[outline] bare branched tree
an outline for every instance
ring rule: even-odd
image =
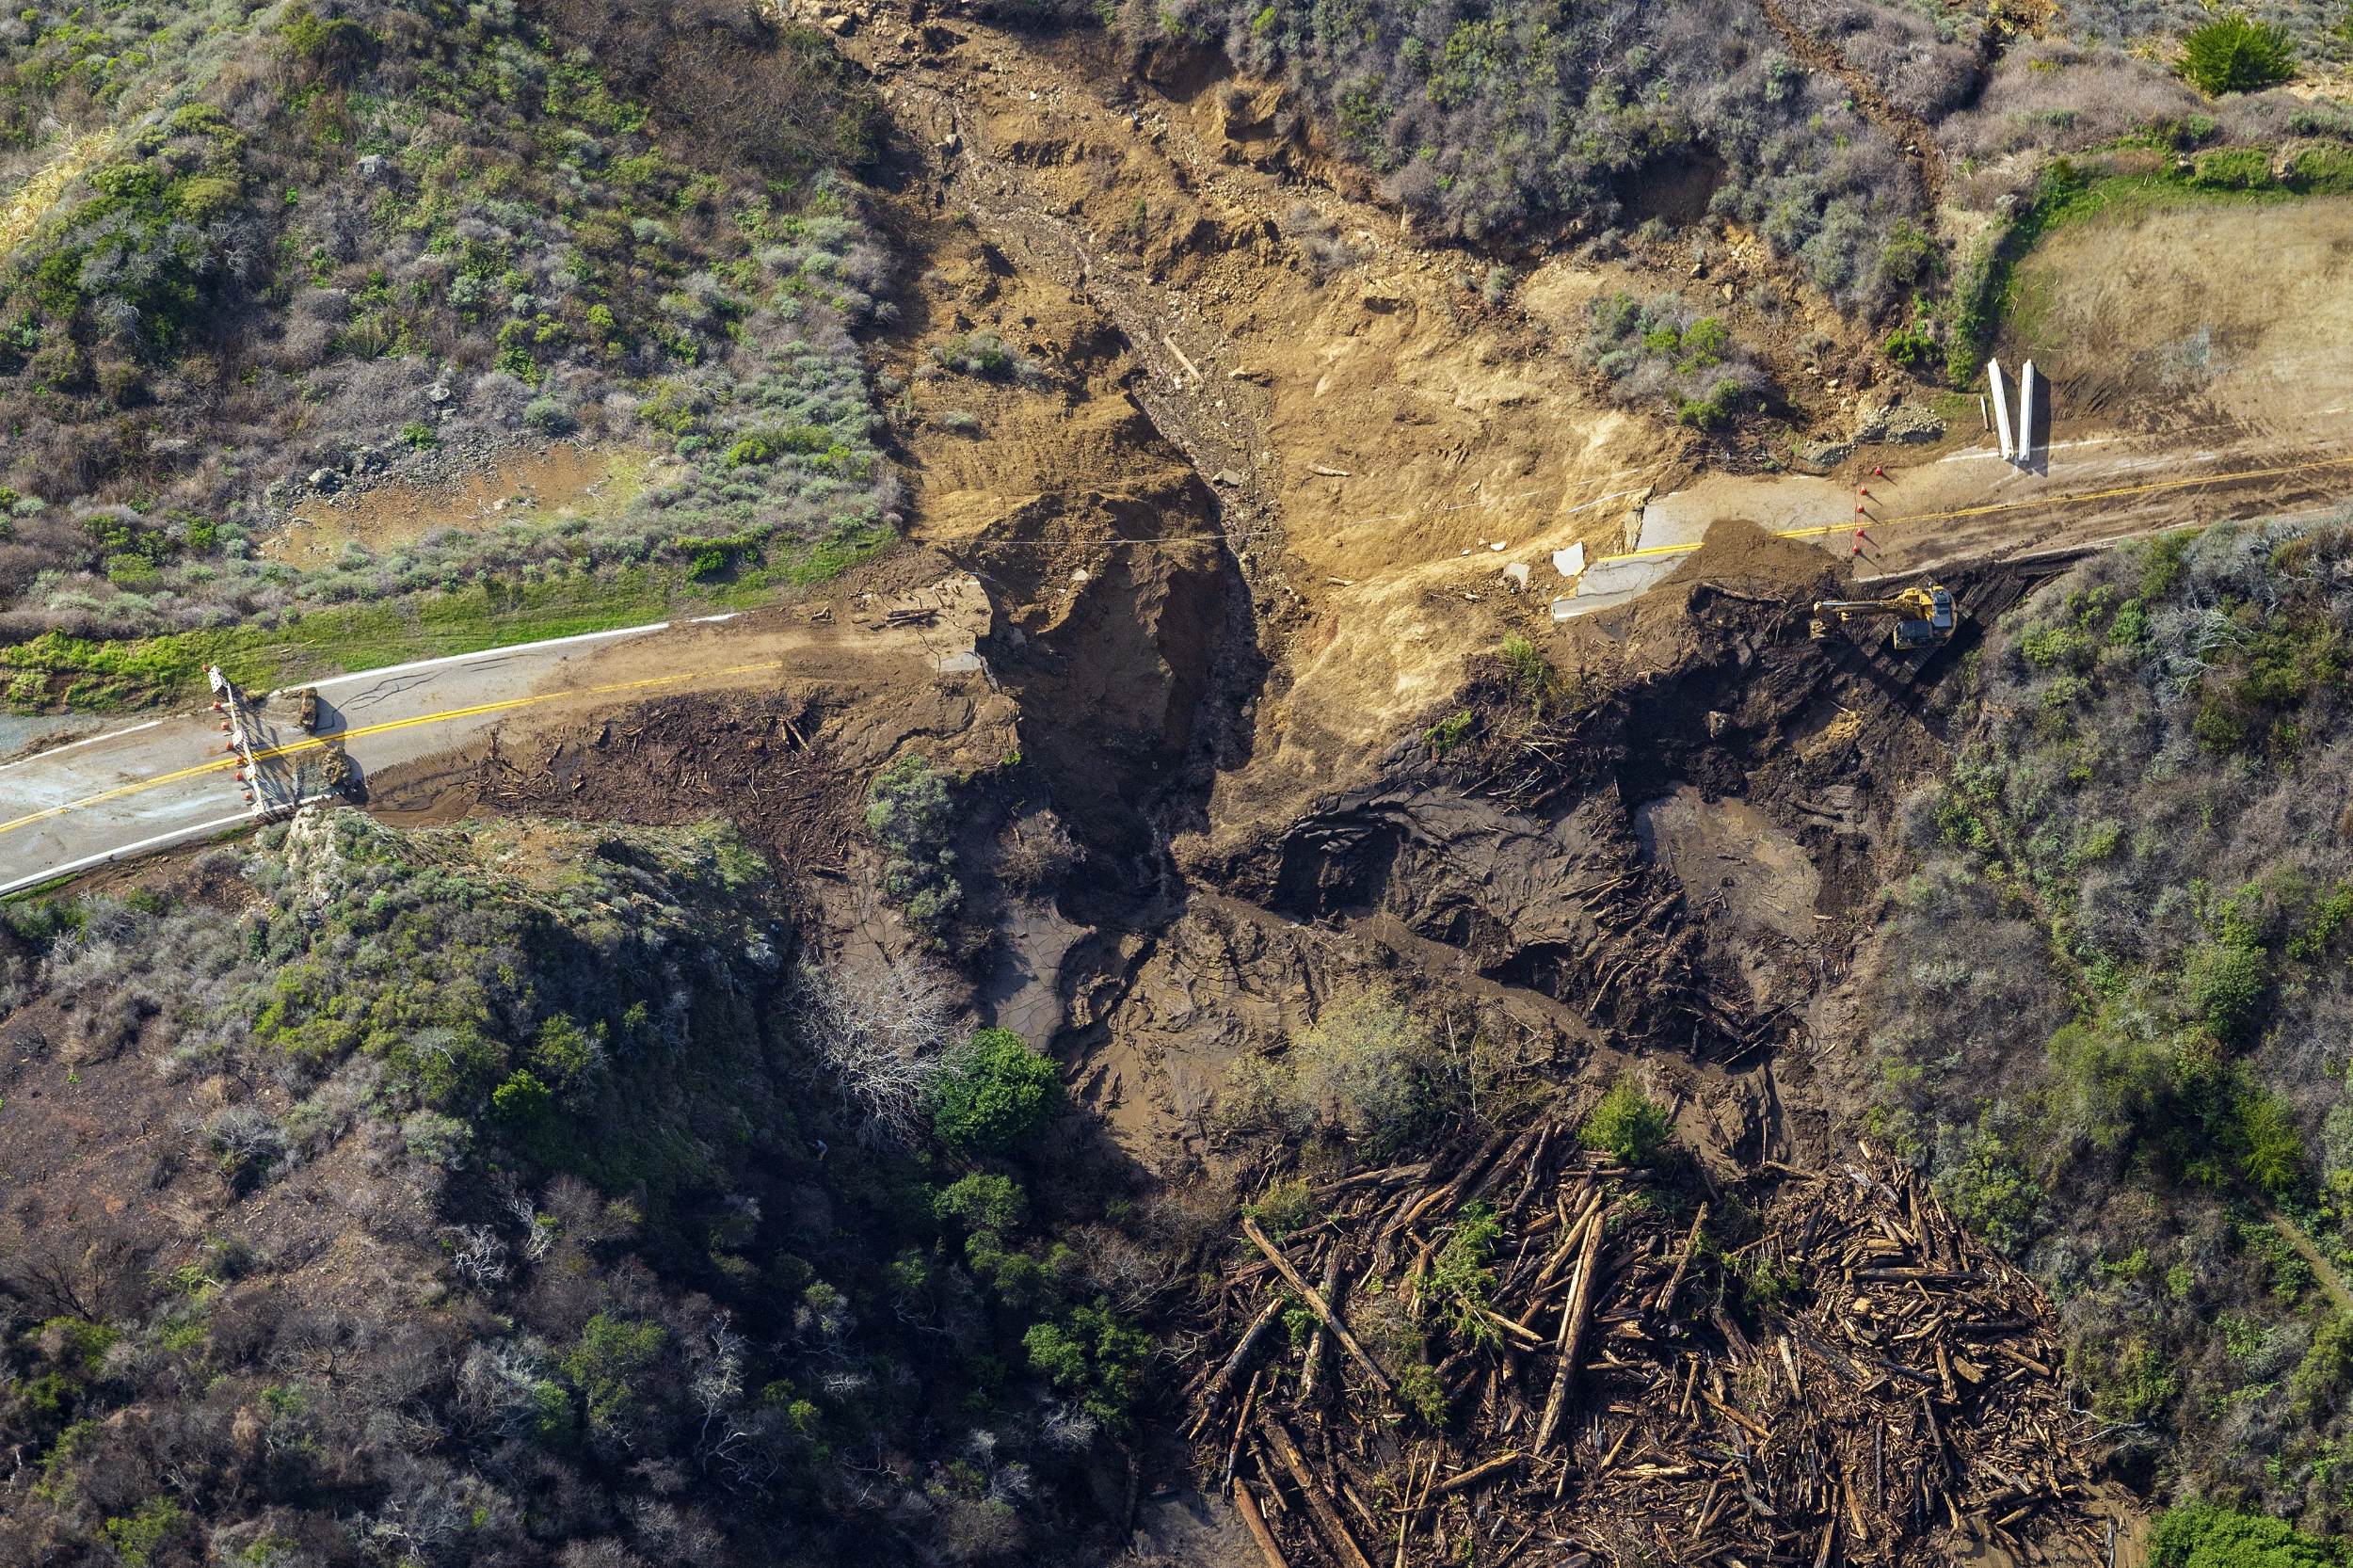
[[[935,971],[915,959],[887,958],[854,974],[804,965],[796,980],[809,1039],[828,1070],[845,1110],[872,1135],[903,1140],[917,1130],[924,1093],[939,1070],[941,1056],[952,1036],[952,1017],[946,987]]]
[[[454,1272],[478,1288],[485,1289],[506,1279],[508,1273],[507,1248],[488,1227],[444,1226],[441,1233],[448,1239],[450,1265]]]

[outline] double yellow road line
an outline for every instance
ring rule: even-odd
[[[2210,486],[2218,486],[2353,466],[2353,455],[2251,470],[2185,476],[2050,496],[2029,496],[1946,510],[1866,518],[1859,526],[1877,528],[1907,523],[1961,520],[2022,510],[2056,507]],[[1597,557],[1592,565],[1597,566],[1693,553],[1701,547],[1697,541],[1643,548],[1619,554]],[[1850,532],[1858,523],[1846,521],[1773,531],[1777,538],[1814,538]]]
[[[782,660],[769,660],[712,670],[692,670],[668,675],[532,695],[381,722],[255,752],[255,762],[284,758],[370,736],[525,708],[544,703],[597,696],[785,667]],[[244,760],[234,755],[226,755],[203,763],[121,785],[0,824],[0,836],[91,807],[103,805],[192,778],[241,767]]]

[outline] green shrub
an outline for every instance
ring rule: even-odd
[[[1288,1052],[1277,1058],[1248,1058],[1236,1064],[1225,1112],[1239,1121],[1298,1136],[1321,1133],[1345,1139],[1365,1159],[1383,1159],[1401,1149],[1429,1126],[1443,1103],[1435,1080],[1437,1054],[1430,1022],[1387,991],[1369,990],[1329,1000],[1312,1026],[1292,1034]]]
[[[142,1503],[132,1516],[108,1518],[104,1523],[104,1531],[122,1568],[146,1568],[168,1537],[179,1528],[183,1517],[180,1508],[168,1498],[158,1496]]]
[[[2191,1501],[2169,1509],[2156,1520],[2150,1536],[2150,1568],[2342,1568],[2349,1560],[2343,1543],[2329,1543],[2303,1534],[2282,1521]]]
[[[2353,150],[2341,147],[2310,147],[2298,151],[2290,159],[2285,183],[2298,192],[2309,194],[2339,194],[2353,192]]]
[[[1940,1156],[1935,1181],[1958,1218],[1996,1251],[2014,1256],[2022,1253],[2039,1224],[2045,1193],[2020,1166],[1990,1117],[1981,1117],[1977,1125],[1961,1133],[1949,1158]]]
[[[2267,958],[2260,948],[2241,941],[2205,942],[2190,952],[2183,968],[2183,991],[2193,1014],[2223,1045],[2236,1047],[2249,1043],[2260,1024],[2269,982]]]
[[[1304,1176],[1295,1176],[1271,1184],[1258,1199],[1245,1207],[1245,1212],[1271,1234],[1280,1236],[1312,1222],[1319,1212],[1310,1186]]]
[[[2326,1320],[2315,1332],[2307,1352],[2289,1379],[2289,1394],[2297,1405],[2310,1416],[2323,1416],[2338,1407],[2353,1384],[2353,1314],[2340,1313]]]
[[[2293,1197],[2302,1186],[2308,1160],[2303,1137],[2288,1103],[2258,1086],[2242,1085],[2231,1101],[2230,1146],[2241,1176],[2276,1200]]]
[[[1469,709],[1456,711],[1425,730],[1424,739],[1433,758],[1442,759],[1465,739],[1475,721],[1475,715]]]
[[[2179,1379],[2160,1351],[2137,1336],[2112,1347],[2086,1346],[2076,1356],[2077,1369],[2092,1389],[2092,1410],[2108,1420],[2131,1423],[2148,1422],[2161,1416],[2179,1391]]]
[[[1456,1338],[1467,1344],[1493,1344],[1501,1335],[1485,1314],[1495,1281],[1492,1259],[1503,1227],[1491,1208],[1483,1204],[1471,1204],[1458,1217],[1455,1232],[1434,1256],[1425,1285],[1425,1299],[1433,1304]]]
[[[949,1056],[930,1093],[934,1129],[944,1144],[978,1153],[1005,1154],[1035,1134],[1059,1107],[1063,1092],[1053,1061],[1033,1050],[1019,1035],[998,1027],[980,1030]]]
[[[909,752],[878,774],[869,789],[866,824],[889,853],[884,871],[884,890],[904,904],[910,924],[936,945],[944,945],[946,934],[962,902],[963,888],[954,873],[956,856],[952,845],[956,824],[951,779],[921,757]]]
[[[1737,414],[1746,397],[1740,383],[1730,377],[1721,377],[1711,384],[1704,395],[1687,395],[1676,399],[1675,412],[1678,423],[1705,431],[1715,431],[1725,425]]]
[[[2190,184],[2202,189],[2233,190],[2271,189],[2277,186],[2268,152],[2260,148],[2232,148],[2201,152],[2195,157],[2189,178]]]
[[[1620,1079],[1587,1117],[1579,1132],[1580,1141],[1627,1165],[1649,1164],[1667,1143],[1672,1127],[1665,1108],[1648,1097],[1631,1079]]]
[[[1508,633],[1500,643],[1499,655],[1513,696],[1528,704],[1533,717],[1542,718],[1563,694],[1562,679],[1540,648],[1521,633]]]
[[[943,368],[957,373],[991,379],[1004,379],[1024,366],[1016,354],[993,332],[958,334],[936,345],[933,351],[934,360]]]
[[[2185,40],[2180,73],[2209,97],[2253,91],[2288,80],[2296,69],[2294,40],[2282,26],[2234,12],[2215,19],[2189,33]]]
[[[2094,646],[2089,634],[2079,626],[2065,623],[2036,628],[2021,636],[2017,645],[2020,656],[2036,670],[2069,669],[2080,670],[2089,667]]]
[[[1934,318],[1922,310],[1913,320],[1895,328],[1883,342],[1883,351],[1891,360],[1913,370],[1922,370],[1937,362],[1942,354],[1942,346],[1936,334]]]
[[[2137,1038],[2103,1016],[2074,1021],[2054,1032],[2047,1047],[2053,1076],[2050,1111],[2068,1136],[2102,1149],[2114,1150],[2137,1134],[2165,1103],[2171,1080],[2169,1057],[2156,1043]]]
[[[372,58],[380,42],[375,34],[357,22],[341,18],[330,20],[319,18],[307,4],[296,10],[287,21],[282,34],[287,51],[295,58],[312,66],[330,79],[344,79]]]
[[[1398,1375],[1397,1384],[1400,1400],[1428,1426],[1434,1428],[1443,1424],[1446,1417],[1448,1400],[1447,1389],[1435,1368],[1424,1362],[1415,1362],[1406,1366]]]

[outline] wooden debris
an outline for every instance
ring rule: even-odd
[[[1267,1525],[1262,1513],[1249,1489],[1242,1480],[1237,1479],[1232,1481],[1232,1492],[1237,1511],[1270,1568],[1289,1568],[1287,1560]]]
[[[1311,1286],[1264,1235],[1254,1220],[1245,1215],[1241,1222],[1244,1232],[1273,1264],[1343,1348],[1385,1394],[1390,1387],[1388,1377],[1341,1321],[1324,1297]]]
[[[1543,1121],[1433,1153],[1426,1161],[1325,1180],[1317,1220],[1277,1240],[1245,1217],[1246,1250],[1208,1303],[1188,1426],[1205,1480],[1229,1491],[1270,1568],[1320,1565],[1433,1568],[1465,1559],[1625,1567],[1659,1561],[1891,1568],[1960,1557],[1963,1542],[1994,1542],[2021,1561],[2098,1561],[2088,1432],[2067,1381],[2049,1306],[2028,1279],[1976,1243],[1914,1178],[1867,1150],[1817,1171],[1763,1165],[1703,1200],[1670,1177],[1612,1165]],[[1479,1295],[1465,1301],[1433,1268],[1466,1205],[1477,1200],[1503,1224]],[[1270,1331],[1295,1296],[1319,1324],[1305,1353]]]

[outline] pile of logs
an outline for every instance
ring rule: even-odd
[[[1570,1565],[1931,1562],[1994,1546],[2016,1560],[2107,1561],[2109,1544],[2044,1301],[2030,1281],[1971,1240],[1913,1176],[1865,1149],[1817,1173],[1769,1165],[1732,1188],[1612,1164],[1549,1121],[1430,1161],[1354,1174],[1259,1211],[1294,1221],[1280,1235],[1250,1217],[1200,1343],[1200,1369],[1187,1392],[1191,1437],[1208,1483],[1229,1493],[1270,1568],[1529,1561]],[[1467,1224],[1494,1239],[1467,1277],[1454,1242]]]

